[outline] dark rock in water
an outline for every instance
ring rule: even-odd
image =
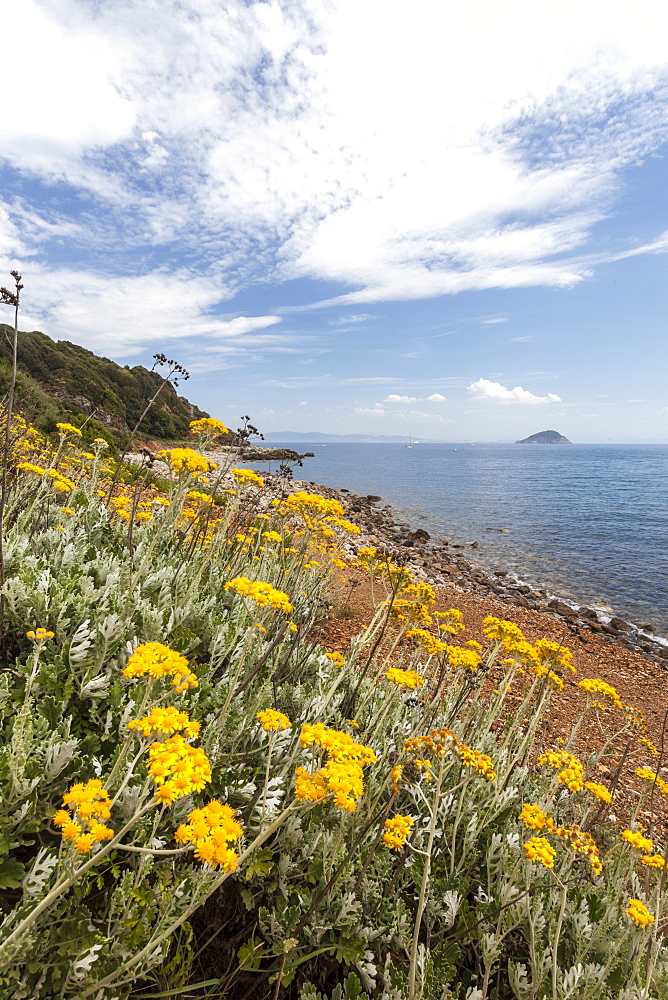
[[[430,535],[423,529],[417,529],[408,534],[407,538],[415,542],[424,543],[430,539]]]
[[[507,576],[508,575],[507,571],[503,570],[494,571],[494,576],[497,577],[502,578]]]
[[[636,622],[635,624],[638,629],[644,631],[648,631],[652,632],[656,631],[656,626],[650,623],[646,623]]]
[[[526,438],[515,442],[516,443],[558,444],[571,443],[566,437],[553,430],[547,430],[545,431],[536,433]]]
[[[477,541],[473,541],[475,542],[471,543],[470,547],[476,549],[479,547],[479,542]]]
[[[578,617],[578,613],[573,608],[561,601],[556,599],[549,601],[548,606],[551,610],[563,617],[572,618]]]
[[[373,503],[380,501],[382,498],[379,496],[371,495],[367,495],[365,498],[368,502]]]
[[[618,617],[613,617],[608,624],[613,628],[619,631],[629,631],[632,627],[629,623]]]

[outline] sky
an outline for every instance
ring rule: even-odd
[[[668,442],[667,320],[668,206],[668,5],[652,0],[382,0],[25,0],[3,6],[2,111],[0,115],[0,276],[16,267],[24,277],[20,326],[77,343],[123,364],[149,364],[160,351],[189,368],[188,398],[233,427],[245,413],[263,430],[406,435],[435,440],[513,440],[550,427],[578,442]]]

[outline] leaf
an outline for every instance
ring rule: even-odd
[[[0,889],[17,888],[21,885],[21,881],[25,873],[25,867],[14,858],[6,857],[0,861]]]
[[[274,868],[273,853],[270,849],[264,848],[253,855],[246,869],[245,876],[246,880],[250,880],[254,876],[263,877],[271,873]]]
[[[260,971],[262,958],[266,956],[268,952],[263,942],[252,936],[246,943],[239,948],[238,952],[238,956],[240,967],[248,971]]]

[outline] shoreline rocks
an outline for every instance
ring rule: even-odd
[[[310,482],[293,480],[288,483],[286,493],[298,490],[316,491],[341,503],[349,519],[361,528],[362,533],[345,546],[351,555],[364,546],[374,546],[411,570],[417,578],[438,586],[453,586],[462,591],[493,597],[514,606],[531,609],[560,619],[568,631],[585,644],[592,633],[640,654],[668,670],[668,646],[653,637],[657,627],[647,622],[630,622],[618,616],[583,605],[571,604],[541,588],[531,587],[515,578],[507,570],[487,570],[462,554],[463,547],[443,538],[433,538],[424,530],[395,519],[391,505],[379,506],[381,497],[359,496],[349,491],[337,490]],[[277,477],[264,475],[267,483]]]

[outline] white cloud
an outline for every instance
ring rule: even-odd
[[[355,407],[353,411],[355,415],[365,415],[382,416],[386,415],[386,412],[381,405],[375,404],[374,408]]]
[[[481,378],[467,387],[474,398],[482,400],[492,400],[507,404],[524,404],[533,405],[537,404],[561,402],[560,397],[551,393],[544,396],[537,396],[520,386],[509,389],[498,383]]]
[[[372,314],[363,313],[361,314],[354,314],[342,316],[329,321],[329,326],[343,326],[361,323],[374,318]]]
[[[383,400],[384,404],[386,402],[400,403],[417,401],[417,397],[413,397],[405,395],[390,394]]]
[[[419,0],[409,10],[397,0],[259,2],[198,0],[102,4],[79,0],[23,0],[7,7],[3,20],[5,94],[21,79],[20,99],[5,103],[0,128],[2,157],[16,167],[91,190],[126,210],[117,220],[116,239],[158,244],[186,241],[188,249],[212,255],[247,283],[270,272],[274,278],[310,277],[346,283],[351,290],[336,301],[351,303],[436,296],[465,290],[545,285],[567,288],[582,280],[602,257],[588,256],[585,248],[594,224],[609,213],[619,168],[652,152],[668,135],[665,111],[667,8],[651,0],[548,0],[537,7],[534,0],[482,1],[453,13],[451,5]],[[666,250],[667,235],[613,257]],[[99,238],[95,221],[87,223],[89,239]],[[344,322],[362,322],[356,312]]]
[[[110,278],[94,272],[63,269],[49,272],[33,266],[24,269],[24,283],[22,323],[23,327],[43,329],[54,339],[69,339],[90,349],[117,358],[135,354],[149,346],[179,339],[205,338],[201,351],[224,342],[235,341],[235,347],[244,347],[243,338],[281,322],[280,317],[271,315],[251,317],[241,316],[226,320],[217,319],[209,313],[220,302],[221,291],[217,283],[184,270],[171,274],[159,271],[137,276]]]
[[[426,396],[426,401],[435,402],[446,402],[446,397],[439,393],[434,393],[427,397]]]
[[[484,325],[495,325],[502,324],[508,322],[508,317],[494,317],[496,318],[491,318],[483,320],[482,323]]]
[[[526,336],[520,336],[511,338],[511,341],[516,342],[528,342],[532,341],[536,338],[530,334]]]

